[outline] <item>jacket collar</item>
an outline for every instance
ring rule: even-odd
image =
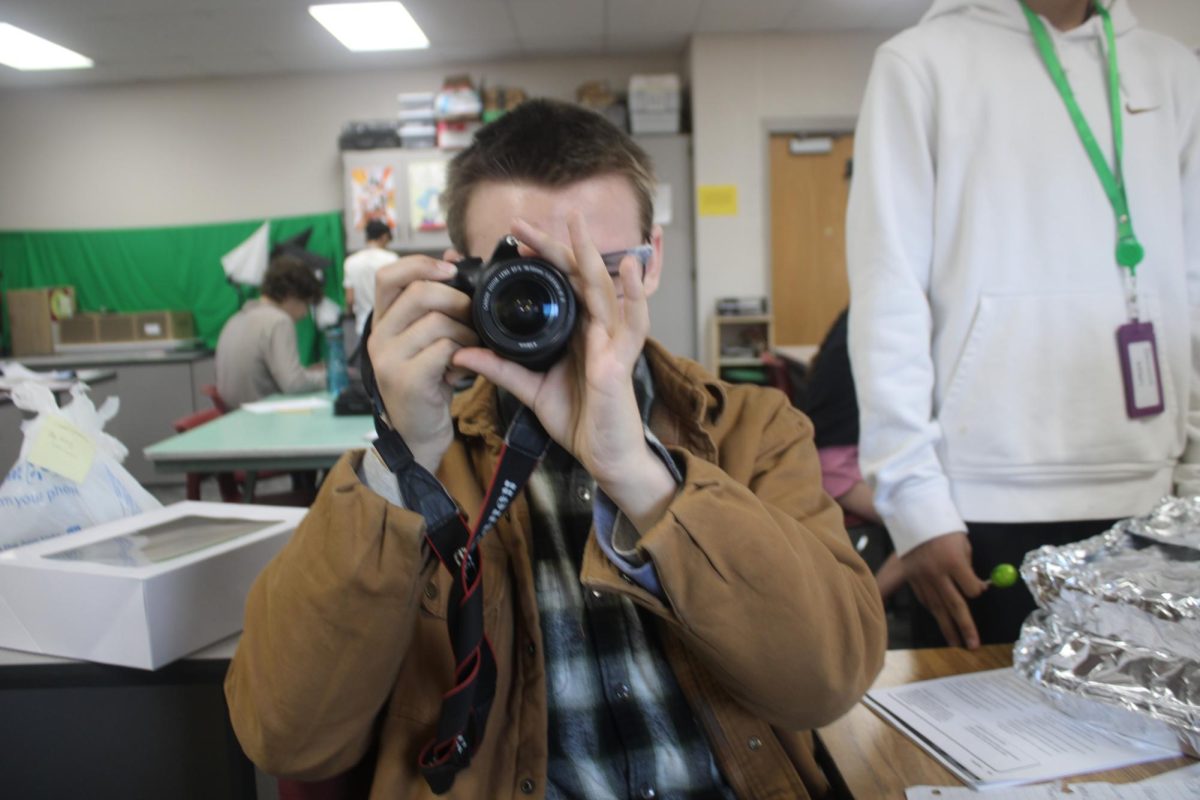
[[[676,445],[694,448],[705,440],[712,446],[704,427],[714,424],[720,417],[726,405],[725,389],[696,363],[673,356],[657,342],[647,339],[643,352],[653,379],[655,403],[650,426],[655,435],[667,446]],[[480,376],[471,387],[455,396],[451,406],[451,414],[461,435],[471,438],[482,438],[492,446],[499,447],[504,434],[496,387]]]

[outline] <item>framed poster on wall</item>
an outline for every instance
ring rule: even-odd
[[[375,219],[383,220],[392,229],[396,228],[395,185],[393,166],[387,165],[354,168],[350,172],[350,177],[352,197],[351,208],[354,229],[363,232],[368,221]]]

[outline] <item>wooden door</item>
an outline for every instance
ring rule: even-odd
[[[848,198],[850,165],[853,149],[853,135],[834,135],[828,152],[792,154],[790,143],[795,137],[789,134],[770,136],[772,304],[776,343],[782,345],[817,345],[849,300],[845,248],[845,215]]]

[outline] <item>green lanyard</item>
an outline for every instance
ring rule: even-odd
[[[1109,87],[1115,157],[1115,175],[1101,150],[1091,129],[1077,102],[1046,27],[1039,17],[1022,0],[1021,4],[1039,50],[1052,79],[1060,94],[1116,215],[1118,234],[1115,256],[1117,263],[1135,276],[1137,265],[1143,260],[1144,250],[1133,230],[1124,183],[1122,166],[1123,150],[1123,133],[1119,91],[1119,76],[1114,29],[1109,12],[1101,3],[1096,2],[1096,10],[1102,18],[1106,37],[1109,65]]]

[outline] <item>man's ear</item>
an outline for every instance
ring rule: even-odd
[[[657,289],[661,281],[663,260],[663,248],[662,229],[660,225],[655,225],[652,229],[650,240],[653,250],[651,257],[646,266],[643,282],[646,296],[651,296]]]

